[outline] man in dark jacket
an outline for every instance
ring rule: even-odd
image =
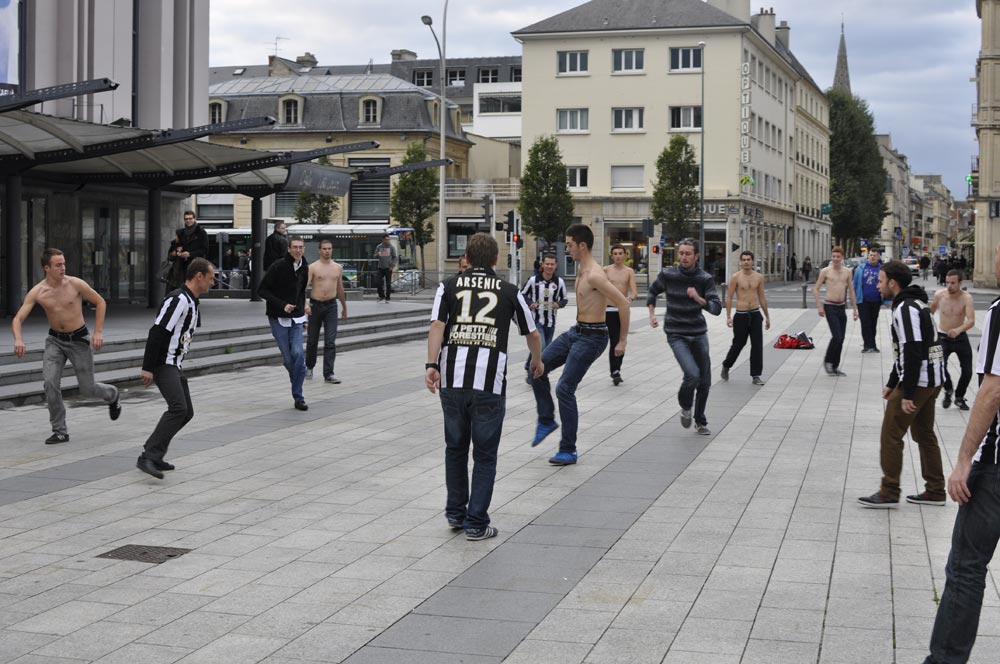
[[[295,408],[303,411],[308,410],[302,391],[307,369],[303,349],[303,326],[311,310],[305,303],[305,294],[308,277],[308,266],[304,257],[304,240],[292,237],[287,255],[270,266],[261,282],[259,292],[266,302],[266,310],[272,334],[281,352],[284,365],[290,377],[292,394]]]
[[[189,209],[183,213],[184,225],[175,231],[175,237],[171,242],[168,254],[168,259],[175,264],[170,281],[171,289],[179,288],[186,279],[186,271],[192,260],[196,258],[207,258],[209,245],[207,233],[204,228],[197,224],[195,213]]]
[[[679,266],[664,268],[649,287],[647,298],[651,328],[659,327],[655,312],[656,299],[661,292],[666,294],[666,308],[663,325],[667,340],[684,375],[678,396],[681,413],[681,424],[685,429],[691,426],[693,405],[697,434],[710,435],[705,411],[711,382],[711,367],[706,322],[702,312],[707,310],[711,315],[718,316],[722,310],[722,303],[711,275],[697,267],[698,253],[696,240],[682,239],[678,246]]]
[[[275,226],[273,233],[266,238],[263,265],[264,271],[268,270],[273,263],[286,257],[288,253],[288,242],[286,238],[287,228],[286,224],[282,222],[278,222]]]
[[[881,430],[880,458],[883,476],[880,490],[872,495],[860,497],[857,501],[866,508],[895,508],[899,505],[904,439],[907,429],[920,449],[921,468],[925,484],[925,492],[905,497],[908,503],[943,506],[946,501],[945,482],[939,445],[934,431],[936,398],[944,381],[943,358],[926,292],[921,286],[911,285],[910,268],[902,262],[893,260],[883,265],[879,277],[879,288],[883,297],[892,300],[892,322],[891,329],[894,354],[893,367],[882,395],[887,402]]]

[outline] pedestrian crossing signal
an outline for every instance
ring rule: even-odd
[[[658,254],[660,253],[660,249],[659,245],[653,245],[652,247],[652,251],[654,254]]]
[[[523,248],[524,243],[521,235],[516,233],[511,237],[517,249]]]

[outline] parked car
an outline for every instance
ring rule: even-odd
[[[912,278],[919,278],[921,271],[918,259],[913,257],[905,257],[902,262],[910,268]]]

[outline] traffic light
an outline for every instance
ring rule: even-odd
[[[659,245],[653,245],[652,247],[652,251],[654,254],[658,254],[660,253],[660,249]]]
[[[510,210],[505,213],[506,219],[506,228],[507,232],[513,232],[515,229],[515,210]]]
[[[489,224],[491,220],[491,198],[488,196],[484,196],[480,205],[483,209],[483,217],[486,224]]]
[[[509,269],[512,265],[512,256],[513,255],[509,254],[507,256],[507,266]]]
[[[647,238],[654,236],[654,223],[653,219],[649,218],[642,219],[643,236]]]
[[[519,233],[515,233],[512,238],[513,241],[517,249],[523,248],[524,242],[523,237]]]

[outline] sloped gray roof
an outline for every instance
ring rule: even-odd
[[[387,74],[356,74],[352,75],[308,76],[239,77],[209,86],[209,96],[246,95],[268,95],[294,93],[304,94],[330,92],[418,92],[426,94],[431,92],[404,80]]]
[[[746,25],[743,21],[701,0],[592,0],[579,6],[513,32],[513,36],[537,34],[615,30],[658,29],[685,27],[734,26]]]

